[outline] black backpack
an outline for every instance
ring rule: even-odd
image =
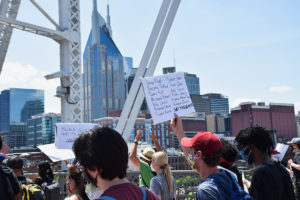
[[[60,198],[60,188],[58,183],[54,180],[50,181],[52,182],[44,182],[42,185],[42,187],[45,193],[46,199],[47,200],[59,200]]]
[[[12,185],[8,177],[10,175],[4,171],[2,167],[0,167],[0,199],[10,200],[14,200],[14,194]]]

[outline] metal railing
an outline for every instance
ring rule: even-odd
[[[173,170],[172,174],[176,181],[177,188],[176,189],[177,199],[180,200],[194,200],[196,195],[196,191],[198,186],[201,182],[199,174],[192,170]],[[61,200],[63,200],[67,195],[65,180],[68,173],[66,172],[55,172],[54,174],[57,181],[59,182],[60,186],[61,196]],[[139,180],[139,176],[140,172],[138,171],[131,171],[127,172],[127,177],[129,181],[133,183],[138,184]],[[28,173],[24,175],[28,177],[37,176],[37,173]],[[243,170],[243,172],[248,174],[250,172],[247,170]]]

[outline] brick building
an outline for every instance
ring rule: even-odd
[[[239,131],[248,127],[255,126],[261,126],[268,130],[276,131],[277,138],[284,141],[289,140],[295,137],[297,132],[296,129],[296,125],[294,109],[294,104],[286,104],[270,103],[269,106],[263,105],[265,104],[256,105],[256,103],[241,103],[240,106],[231,110],[231,115],[232,135],[235,136],[239,133]]]

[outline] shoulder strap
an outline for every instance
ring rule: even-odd
[[[102,198],[101,196],[99,200],[117,200],[113,198],[108,196],[103,196]]]
[[[146,200],[146,192],[145,187],[141,186],[140,188],[141,188],[143,195],[143,200]]]

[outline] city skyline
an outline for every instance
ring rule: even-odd
[[[300,36],[300,30],[299,14],[296,8],[300,6],[299,2],[286,3],[267,1],[262,2],[258,1],[244,2],[229,1],[225,2],[192,0],[182,2],[175,20],[159,63],[155,71],[155,75],[161,74],[161,67],[174,65],[174,54],[177,71],[184,71],[195,74],[200,78],[201,94],[210,93],[220,93],[229,97],[230,109],[245,101],[259,101],[279,103],[291,103],[295,105],[295,115],[300,109],[300,89],[297,83],[297,75],[300,71],[297,67],[300,61],[298,57],[300,46],[299,40]],[[11,88],[22,88],[45,89],[45,112],[60,112],[59,98],[54,97],[56,87],[60,85],[58,80],[45,80],[42,75],[59,70],[59,50],[57,44],[51,40],[20,31],[14,30],[2,73],[0,77],[0,90]],[[137,1],[130,0],[124,1],[110,0],[110,6],[111,10],[110,14],[113,33],[113,37],[124,55],[131,55],[134,60],[134,67],[138,66],[161,2],[149,2],[145,0]],[[21,5],[18,20],[35,23],[48,27],[53,28],[48,21],[43,18],[30,3],[25,1]],[[90,18],[92,11],[92,1],[81,1],[81,18],[82,52],[86,43],[91,25]],[[41,0],[40,5],[56,20],[58,11],[55,6]],[[106,17],[106,1],[98,0],[98,11]]]

